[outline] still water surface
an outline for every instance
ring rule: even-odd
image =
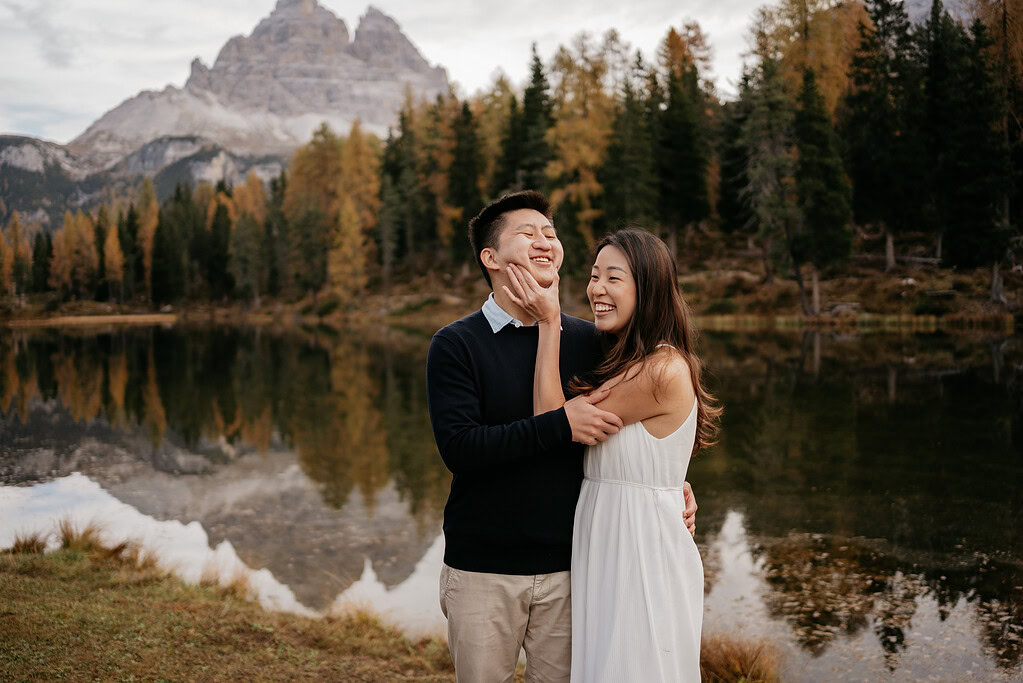
[[[426,411],[424,369],[428,337],[385,330],[349,335],[318,329],[279,335],[244,329],[149,329],[94,331],[0,332],[0,547],[8,546],[19,531],[50,530],[58,518],[101,522],[109,539],[138,538],[189,581],[213,570],[228,578],[246,572],[267,607],[310,614],[367,606],[414,634],[442,631],[436,585],[444,549],[440,525],[450,477],[436,452]],[[767,638],[781,651],[786,680],[1023,679],[1023,346],[1020,336],[955,334],[879,335],[707,333],[702,341],[711,388],[726,406],[721,444],[693,460],[689,476],[700,502],[698,543],[706,566],[706,631]]]

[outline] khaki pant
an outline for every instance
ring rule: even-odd
[[[512,682],[521,647],[526,650],[525,680],[530,683],[569,682],[571,666],[571,605],[569,572],[524,576],[481,573],[455,569],[444,564],[440,578],[440,604],[447,621],[448,641],[458,683],[503,683]]]

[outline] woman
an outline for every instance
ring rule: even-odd
[[[704,569],[694,541],[681,522],[684,503],[682,489],[691,456],[714,439],[721,409],[702,385],[690,312],[678,289],[676,265],[662,240],[645,231],[627,228],[605,237],[599,244],[587,291],[597,330],[605,336],[607,353],[592,377],[574,378],[569,388],[580,393],[609,389],[599,407],[619,415],[626,427],[603,442],[586,448],[584,478],[575,515],[571,581],[573,618],[572,681],[700,681],[699,663]],[[514,301],[535,316],[540,325],[534,389],[534,408],[537,415],[565,404],[559,370],[560,316],[557,281],[544,290],[523,269],[509,266],[515,292],[507,291]]]

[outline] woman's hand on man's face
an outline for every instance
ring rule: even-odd
[[[507,269],[513,289],[506,286],[502,286],[510,299],[542,324],[560,320],[559,277],[556,272],[550,286],[546,288],[540,286],[528,270],[514,264],[508,264]]]

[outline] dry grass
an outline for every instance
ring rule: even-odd
[[[744,640],[731,636],[717,634],[701,639],[701,679],[706,682],[717,683],[772,683],[779,680],[777,672],[778,656],[767,642],[755,640]]]
[[[24,535],[20,534],[16,535],[14,543],[12,547],[4,551],[6,554],[41,554],[45,551],[46,545],[46,535],[38,533]]]
[[[57,536],[61,549],[83,552],[104,551],[109,553],[111,549],[104,547],[99,538],[101,528],[95,522],[90,522],[83,527],[76,526],[70,519],[65,518],[57,521]]]
[[[79,528],[64,519],[57,527],[61,548],[51,553],[0,553],[0,595],[4,596],[3,618],[4,647],[0,649],[0,678],[16,680],[89,679],[250,680],[454,681],[454,676],[445,643],[438,639],[410,640],[366,613],[320,619],[264,611],[258,604],[238,598],[252,592],[245,574],[232,574],[223,585],[189,586],[155,567],[155,559],[132,541],[104,547],[95,524]],[[27,536],[19,547],[32,547]]]

